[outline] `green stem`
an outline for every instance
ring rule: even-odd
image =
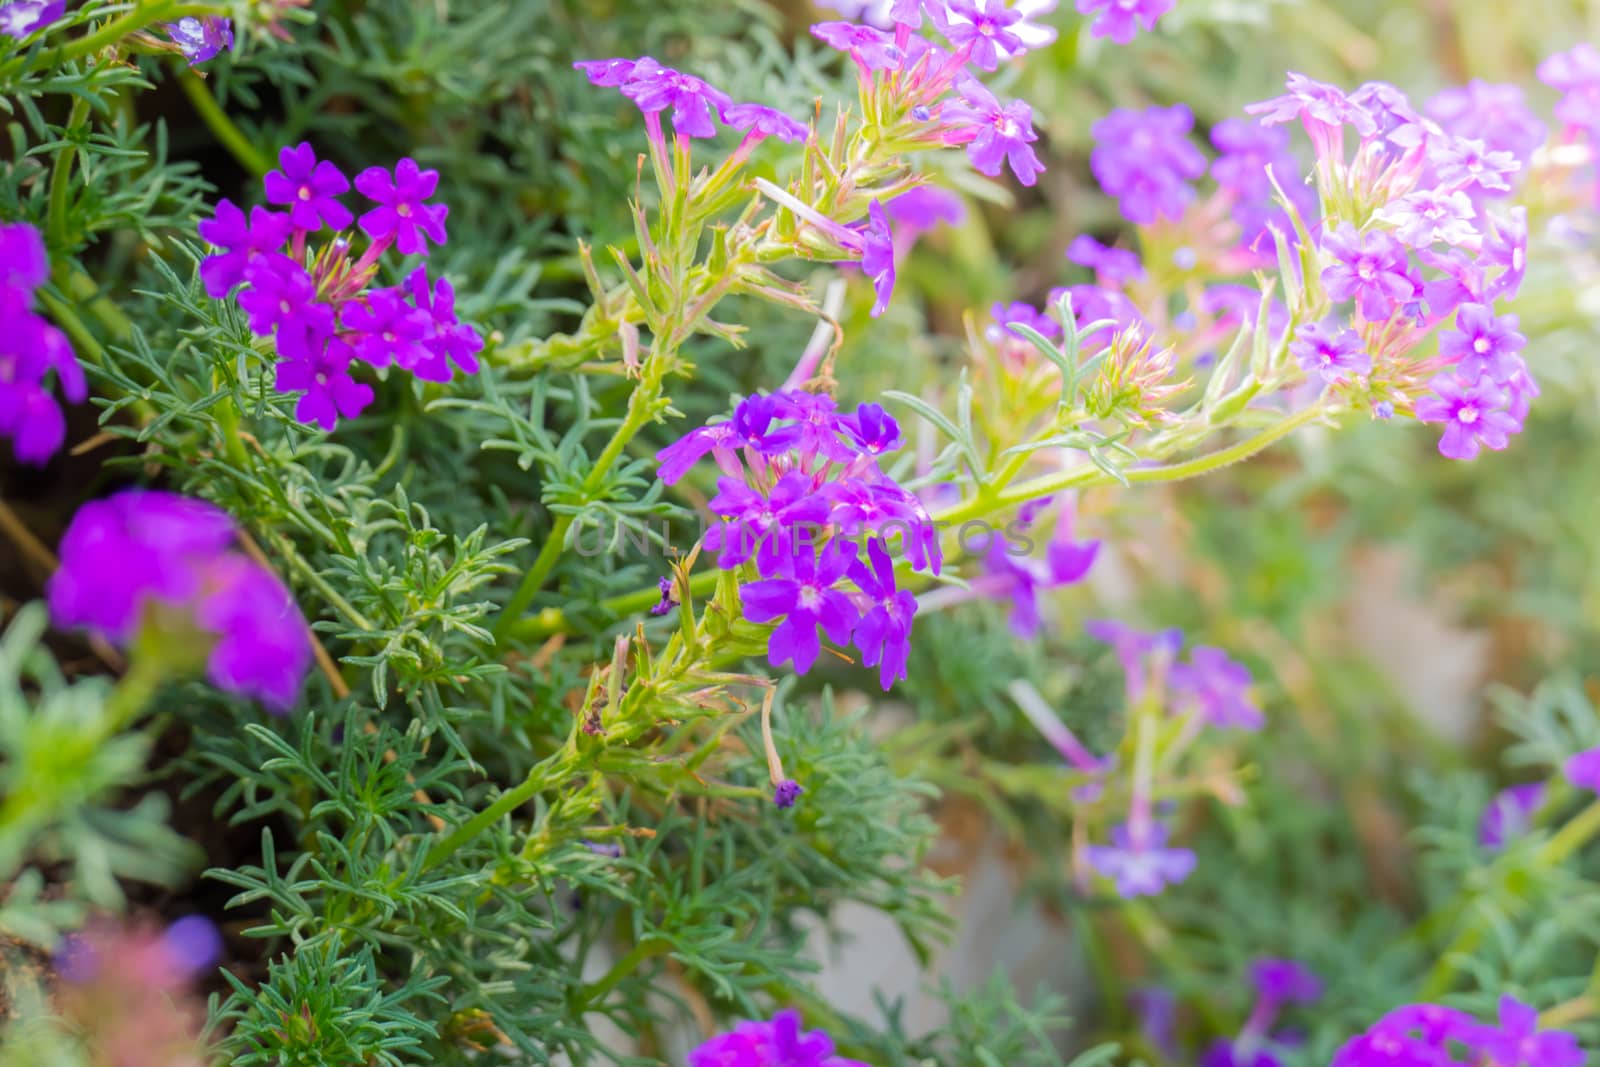
[[[225,5],[213,3],[173,2],[171,0],[150,0],[139,4],[129,13],[70,43],[55,52],[42,51],[39,58],[53,65],[64,63],[84,57],[116,43],[136,32],[157,24],[175,21],[183,17],[225,13]]]
[[[68,205],[72,165],[77,153],[76,131],[86,123],[90,106],[88,98],[79,96],[73,103],[64,131],[65,143],[57,155],[53,165],[49,185],[49,213],[47,227],[51,245],[61,251],[68,244]]]
[[[184,67],[178,75],[178,82],[199,116],[215,137],[234,157],[238,162],[259,179],[272,169],[272,163],[253,143],[249,137],[238,127],[219,104],[205,81],[191,69]]]
[[[671,949],[670,943],[658,937],[648,936],[625,955],[600,979],[584,988],[578,999],[579,1014],[595,1009],[615,987],[648,960],[664,954]]]
[[[571,514],[563,514],[557,518],[533,564],[525,574],[493,626],[492,632],[498,644],[515,631],[515,625],[557,562],[563,549],[566,535],[575,519]]]
[[[487,807],[430,848],[424,862],[424,871],[436,867],[462,846],[477,836],[500,819],[531,799],[545,789],[551,780],[558,780],[558,776],[546,773],[548,760],[533,767],[523,782],[502,794]],[[555,758],[558,762],[565,763],[567,754],[565,750]]]

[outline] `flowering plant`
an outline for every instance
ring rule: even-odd
[[[11,147],[0,181],[0,1042],[6,1064],[682,1063],[711,1067],[1204,1062],[1209,1067],[1581,1067],[1600,1033],[1593,922],[1600,746],[1592,678],[1600,584],[1593,506],[1600,55],[1565,10],[1511,29],[1499,48],[1470,37],[1485,0],[1442,13],[1397,3],[1394,19],[1441,20],[1439,64],[1360,29],[1360,0],[1262,8],[1275,33],[1201,0],[819,0],[818,4],[343,0],[0,0],[0,99]],[[977,951],[974,934],[1003,919],[1048,961],[1036,996],[1014,951]],[[864,957],[829,959],[828,932],[867,930]],[[1477,726],[1476,695],[1495,681],[1496,728]],[[874,959],[873,999],[847,980]],[[1470,678],[1437,667],[1460,647]]]

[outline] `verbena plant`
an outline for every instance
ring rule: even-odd
[[[0,175],[0,427],[17,462],[0,514],[20,589],[0,645],[0,917],[7,1063],[242,1063],[1096,1064],[1109,1061],[1578,1067],[1598,1028],[1590,838],[1600,829],[1600,724],[1575,676],[1587,652],[1528,657],[1527,698],[1500,693],[1509,790],[1410,721],[1360,652],[1322,637],[1348,567],[1311,508],[1330,495],[1349,542],[1405,529],[1446,573],[1520,542],[1532,574],[1507,580],[1560,643],[1593,639],[1593,450],[1572,430],[1596,384],[1576,338],[1593,337],[1600,52],[1569,37],[1513,82],[1408,85],[1287,73],[1287,93],[1247,107],[1199,81],[1191,105],[1134,76],[1144,55],[1209,70],[1240,33],[1217,4],[1030,0],[836,0],[824,22],[754,3],[362,3],[10,0],[0,6],[9,159]],[[815,978],[827,933],[847,905],[880,912],[929,969],[950,938],[953,879],[928,862],[946,813],[972,808],[1020,855],[1028,894],[1069,927],[1091,974],[1071,1008],[1053,992],[942,984],[943,1023],[913,1029],[899,1004],[835,1004]],[[1067,204],[1106,225],[1064,234],[1047,263],[998,206]],[[1289,13],[1356,53],[1365,38],[1335,4]],[[972,262],[990,276],[961,289],[944,274]]]

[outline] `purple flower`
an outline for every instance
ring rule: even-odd
[[[1123,215],[1132,222],[1149,225],[1159,218],[1178,219],[1195,195],[1188,182],[1206,173],[1206,159],[1188,137],[1194,117],[1186,105],[1178,104],[1167,108],[1151,107],[1141,111],[1117,109],[1095,123],[1090,132],[1096,143],[1090,158],[1091,169],[1104,192],[1118,199]]]
[[[1448,1067],[1453,1062],[1442,1050],[1431,1044],[1412,1038],[1375,1029],[1350,1040],[1337,1051],[1329,1067]]]
[[[1007,57],[1024,49],[1023,41],[1010,28],[1022,19],[1022,12],[1007,9],[1005,0],[946,0],[932,9],[941,32],[954,46],[967,49],[972,61],[982,70],[995,71],[1002,57]]]
[[[855,445],[863,454],[876,457],[898,449],[902,442],[901,431],[897,421],[876,403],[861,403],[854,414],[842,417],[839,421],[840,426]]]
[[[1003,164],[1008,164],[1019,182],[1025,186],[1033,186],[1045,168],[1030,145],[1039,139],[1032,125],[1032,110],[1026,102],[1017,100],[1002,106],[996,97],[976,79],[968,77],[960,80],[959,89],[962,99],[944,104],[942,119],[961,128],[962,135],[973,134],[966,147],[969,159],[978,172],[994,177],[999,175]]]
[[[775,455],[789,450],[800,440],[801,432],[797,426],[782,424],[790,407],[787,401],[776,396],[767,394],[753,394],[740,402],[734,412],[732,424],[741,444],[766,455]]]
[[[326,344],[307,352],[300,357],[281,360],[276,367],[275,388],[284,392],[304,392],[295,410],[295,417],[302,422],[319,426],[325,431],[333,431],[340,417],[355,418],[375,399],[371,386],[355,382],[349,373],[354,351],[345,341],[333,339]]]
[[[731,128],[738,130],[748,130],[761,137],[775,137],[787,143],[802,143],[808,139],[810,132],[807,126],[782,112],[767,106],[753,103],[740,103],[727,108],[721,113],[722,120]]]
[[[0,224],[0,287],[11,287],[31,292],[44,284],[48,278],[50,269],[47,248],[38,230],[28,223],[18,222],[10,224]]]
[[[87,381],[64,334],[32,309],[32,290],[43,284],[48,272],[48,256],[40,234],[26,222],[0,226],[0,437],[10,438],[13,453],[20,462],[41,466],[60,449],[66,434],[65,417],[46,381],[53,372],[66,399],[78,404],[87,398]]]
[[[1600,793],[1600,747],[1594,747],[1578,753],[1568,758],[1562,767],[1566,778],[1575,787]]]
[[[1521,422],[1503,407],[1507,400],[1506,393],[1491,380],[1484,378],[1470,384],[1453,375],[1441,375],[1429,383],[1437,396],[1420,398],[1415,404],[1415,413],[1420,421],[1432,423],[1441,422],[1447,425],[1438,446],[1441,454],[1449,458],[1467,460],[1477,457],[1481,445],[1497,451],[1507,448],[1509,436],[1520,431]]]
[[[1176,628],[1148,633],[1136,630],[1116,620],[1087,620],[1084,631],[1091,637],[1112,646],[1124,671],[1128,703],[1137,703],[1148,686],[1163,683],[1183,642],[1183,632]]]
[[[1001,331],[1017,338],[1024,338],[1022,334],[1013,327],[1020,325],[1030,328],[1048,338],[1061,337],[1063,331],[1060,323],[1026,302],[1015,302],[1008,304],[995,303],[990,311],[996,323],[990,330],[997,341]]]
[[[1457,311],[1454,330],[1444,332],[1440,335],[1439,354],[1454,363],[1456,372],[1467,380],[1475,380],[1486,375],[1495,383],[1505,384],[1524,364],[1516,354],[1526,345],[1526,338],[1517,331],[1518,316],[1510,314],[1497,318],[1491,306],[1477,303],[1461,304]]]
[[[208,61],[225,49],[232,50],[235,44],[231,22],[227,17],[208,15],[201,17],[186,17],[166,26],[168,34],[192,66]]]
[[[797,436],[791,447],[798,453],[802,468],[809,468],[819,455],[834,462],[844,463],[856,458],[855,450],[839,438],[844,428],[834,400],[830,395],[794,389],[785,389],[774,395],[781,418],[792,419]]]
[[[1049,294],[1049,306],[1056,307],[1063,296],[1068,297],[1075,324],[1082,342],[1108,331],[1114,336],[1136,326],[1143,328],[1147,323],[1138,308],[1122,291],[1097,285],[1074,285],[1052,290]],[[1111,326],[1090,331],[1086,329],[1091,323],[1109,321]],[[1110,337],[1101,337],[1101,343],[1109,342]]]
[[[1290,71],[1287,81],[1288,94],[1244,108],[1247,113],[1259,115],[1263,125],[1274,125],[1299,120],[1312,140],[1317,159],[1343,158],[1343,128],[1347,123],[1364,139],[1378,134],[1377,121],[1369,112],[1336,87]]]
[[[1029,640],[1036,636],[1042,624],[1038,601],[1040,591],[1075,583],[1084,579],[1097,558],[1101,543],[1097,540],[1078,542],[1072,539],[1069,513],[1064,509],[1043,561],[1023,555],[1012,555],[1007,538],[998,534],[991,536],[984,562],[986,575],[974,583],[974,588],[999,599],[1009,599],[1013,605],[1007,624],[1018,639]]]
[[[819,625],[835,644],[848,644],[860,615],[850,596],[834,587],[847,575],[855,558],[855,546],[846,540],[833,540],[817,555],[810,549],[789,554],[789,574],[750,583],[740,588],[745,617],[759,623],[784,618],[769,637],[769,661],[775,666],[790,661],[797,674],[807,673],[821,651],[817,631]]]
[[[892,36],[870,26],[838,21],[814,24],[810,29],[811,34],[835,49],[846,51],[863,71],[893,69],[901,63],[904,54],[896,47]]]
[[[774,786],[773,799],[774,805],[780,809],[789,809],[793,807],[804,790],[798,783],[791,779],[785,779]]]
[[[246,313],[251,330],[262,337],[270,336],[278,328],[280,354],[295,358],[311,347],[310,340],[313,336],[325,337],[332,333],[332,308],[317,301],[317,285],[304,269],[287,256],[257,256],[246,269],[245,276],[248,286],[238,296],[239,307]]]
[[[1422,1003],[1402,1006],[1387,1013],[1371,1028],[1372,1032],[1393,1035],[1414,1036],[1436,1048],[1442,1048],[1446,1042],[1467,1040],[1473,1033],[1477,1024],[1467,1012],[1434,1004]]]
[[[1415,248],[1425,248],[1437,242],[1458,246],[1474,243],[1478,233],[1472,222],[1476,215],[1471,199],[1461,190],[1446,193],[1436,189],[1426,189],[1409,194],[1390,203],[1376,213],[1378,218],[1395,226],[1398,238],[1405,244]]]
[[[1583,1067],[1587,1058],[1573,1034],[1556,1030],[1539,1031],[1539,1012],[1507,994],[1499,1000],[1499,1027],[1480,1026],[1470,1043],[1488,1062],[1525,1067]]]
[[[1440,185],[1483,194],[1509,193],[1512,188],[1506,177],[1516,173],[1523,167],[1512,152],[1491,150],[1481,139],[1453,138],[1433,154],[1433,162]]]
[[[454,289],[448,279],[441,277],[435,280],[430,293],[425,267],[418,267],[407,277],[406,282],[414,307],[430,321],[420,341],[429,355],[408,368],[417,377],[427,381],[446,382],[452,377],[451,363],[465,374],[475,374],[481,368],[476,354],[483,348],[484,340],[471,325],[458,322],[454,308]]]
[[[1278,1004],[1291,1003],[1309,1004],[1321,998],[1323,987],[1320,978],[1301,962],[1290,959],[1267,958],[1255,961],[1250,968],[1251,979],[1261,997]]]
[[[673,597],[674,587],[674,580],[668,576],[662,576],[658,581],[659,601],[649,609],[649,614],[657,617],[666,615],[679,606],[679,602]]]
[[[368,168],[355,178],[355,188],[380,206],[360,216],[360,228],[374,240],[393,240],[401,255],[428,254],[427,240],[442,246],[447,239],[445,223],[448,212],[447,204],[430,205],[423,202],[434,194],[439,176],[436,170],[422,170],[411,158],[403,158],[397,162],[393,175],[383,167]]]
[[[1354,300],[1367,320],[1375,322],[1385,322],[1397,309],[1418,296],[1420,288],[1412,273],[1404,246],[1390,234],[1380,231],[1358,232],[1348,223],[1343,223],[1336,232],[1323,237],[1323,249],[1336,261],[1321,272],[1321,278],[1330,298],[1336,301]]]
[[[628,83],[631,79],[639,61],[621,58],[614,59],[579,61],[572,64],[575,68],[585,73],[592,85],[602,87],[619,87]]]
[[[1545,797],[1544,783],[1534,782],[1509,787],[1498,793],[1484,810],[1478,826],[1478,840],[1483,847],[1493,850],[1502,849],[1512,840],[1526,834],[1532,826],[1533,816],[1542,805]]]
[[[47,590],[53,618],[59,626],[90,629],[120,644],[127,644],[152,615],[154,605],[188,612],[194,624],[214,637],[206,670],[214,685],[282,710],[292,703],[312,657],[307,625],[279,579],[232,547],[236,530],[229,516],[209,504],[163,492],[132,490],[84,505],[73,518],[60,544],[60,565]]]
[[[225,198],[217,203],[214,219],[198,222],[197,230],[201,238],[224,252],[207,256],[200,265],[200,274],[207,293],[214,299],[222,299],[236,286],[244,282],[247,271],[257,257],[278,252],[289,237],[291,224],[289,216],[274,213],[261,206],[252,207],[248,223],[243,210]]]
[[[875,318],[886,310],[892,296],[896,278],[893,234],[888,218],[880,201],[874,199],[869,205],[867,226],[862,234],[861,268],[873,282],[875,301],[870,313]]]
[[[1351,328],[1335,333],[1322,324],[1308,323],[1297,330],[1296,339],[1288,348],[1304,371],[1320,375],[1325,383],[1334,384],[1344,381],[1351,375],[1361,376],[1369,373],[1372,366],[1371,357],[1364,350],[1360,336]]]
[[[11,0],[11,2],[0,4],[0,33],[20,40],[46,28],[61,17],[65,10],[65,0]]]
[[[430,320],[427,315],[407,303],[401,290],[389,288],[372,291],[363,303],[352,303],[344,309],[341,322],[344,328],[358,334],[353,343],[356,356],[374,367],[383,367],[392,362],[406,369],[411,369],[430,355],[422,343],[430,328]]]
[[[1233,116],[1212,127],[1211,141],[1220,154],[1211,167],[1212,176],[1220,186],[1244,197],[1270,196],[1272,188],[1267,169],[1286,190],[1295,184],[1299,166],[1290,150],[1290,139],[1286,131]]]
[[[180,969],[189,974],[197,974],[214,964],[220,959],[223,947],[222,937],[215,924],[203,916],[191,915],[175,920],[162,934],[161,943],[167,955]]]
[[[1554,110],[1554,115],[1568,125],[1595,131],[1600,129],[1600,49],[1587,42],[1581,42],[1570,50],[1548,56],[1537,68],[1538,79],[1563,93]]]
[[[1117,894],[1124,899],[1158,895],[1166,886],[1184,881],[1197,865],[1194,853],[1186,849],[1165,847],[1168,831],[1162,824],[1148,823],[1142,834],[1136,836],[1130,824],[1117,825],[1111,832],[1111,844],[1106,846],[1090,845],[1085,852],[1091,867],[1104,876],[1113,880]]]
[[[1200,1058],[1198,1067],[1283,1067],[1283,1061],[1272,1048],[1259,1040],[1240,1040],[1218,1039],[1210,1044]]]
[[[767,496],[734,478],[718,479],[719,493],[707,505],[711,511],[727,520],[706,532],[705,548],[719,552],[718,565],[723,569],[733,569],[756,554],[758,569],[768,577],[781,572],[796,554],[809,557],[815,548],[806,536],[796,545],[791,527],[818,526],[828,519],[829,501],[817,492],[810,477],[798,471],[788,471],[774,486]]]
[[[1528,235],[1527,208],[1519,206],[1513,209],[1506,220],[1495,219],[1491,223],[1490,232],[1485,236],[1479,261],[1484,267],[1500,267],[1502,272],[1486,286],[1485,295],[1489,300],[1516,296],[1525,276]]]
[[[905,678],[910,648],[910,635],[917,604],[915,595],[896,587],[893,562],[879,538],[872,538],[867,541],[867,561],[853,560],[849,576],[871,604],[855,625],[853,640],[861,654],[863,666],[879,666],[879,682],[884,691],[889,691],[895,680]]]
[[[1461,87],[1443,90],[1425,105],[1425,112],[1453,136],[1483,141],[1493,151],[1510,153],[1516,159],[1526,161],[1547,139],[1546,127],[1526,105],[1522,88],[1512,84],[1493,84],[1476,79]]]
[[[268,203],[287,205],[291,224],[298,229],[313,233],[324,224],[336,231],[350,225],[352,214],[337,198],[350,189],[350,182],[335,164],[326,160],[318,161],[311,145],[303,141],[299,146],[281,148],[279,155],[280,169],[268,173],[263,180]]]
[[[800,1015],[791,1009],[779,1013],[769,1022],[742,1021],[731,1031],[715,1036],[689,1052],[688,1067],[868,1067],[862,1063],[833,1055],[833,1043],[825,1032],[818,1030],[803,1032],[800,1027]]]
[[[1129,250],[1106,246],[1091,236],[1086,234],[1075,237],[1068,247],[1066,257],[1072,262],[1089,268],[1095,271],[1098,282],[1103,285],[1115,285],[1138,280],[1144,276],[1144,269],[1137,254]]]
[[[1109,38],[1119,45],[1130,44],[1141,27],[1147,31],[1153,30],[1157,21],[1172,9],[1176,0],[1076,0],[1076,10],[1081,15],[1097,15],[1090,28],[1091,36]]]
[[[717,133],[712,112],[721,113],[733,106],[732,98],[699,78],[665,67],[647,56],[637,61],[619,90],[649,116],[671,108],[673,128],[678,133],[688,137],[711,137]]]
[[[1173,708],[1176,713],[1195,712],[1204,721],[1215,727],[1258,730],[1265,725],[1264,715],[1249,697],[1252,680],[1249,671],[1216,647],[1198,646],[1191,650],[1189,662],[1173,664],[1168,673]]]
[[[913,188],[885,202],[885,209],[891,219],[899,225],[900,232],[914,234],[927,231],[941,224],[959,225],[966,217],[965,205],[959,196],[935,185],[925,184]]]
[[[658,476],[667,485],[673,485],[693,466],[708,453],[716,453],[719,465],[726,473],[736,475],[741,469],[734,450],[745,443],[730,421],[696,428],[677,441],[660,450],[656,457],[660,465]]]

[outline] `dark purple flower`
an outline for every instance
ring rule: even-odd
[[[828,519],[829,500],[816,492],[811,477],[792,470],[779,479],[767,496],[734,478],[718,479],[719,494],[708,503],[709,510],[727,520],[706,532],[705,548],[719,552],[718,565],[723,569],[734,569],[755,554],[760,573],[770,576],[783,571],[794,556],[810,557],[814,550],[807,527],[818,527]],[[806,535],[796,541],[795,532]]]
[[[868,1067],[862,1063],[833,1055],[833,1043],[825,1032],[818,1030],[803,1032],[800,1027],[800,1015],[792,1009],[779,1012],[770,1022],[741,1021],[733,1030],[707,1040],[689,1053],[688,1067]]]
[[[247,269],[257,257],[280,252],[292,229],[289,216],[274,213],[261,206],[252,207],[248,223],[242,209],[225,198],[217,203],[214,219],[200,221],[197,228],[200,237],[224,252],[207,256],[200,265],[200,275],[208,295],[215,299],[223,299],[236,286],[244,282]]]
[[[428,315],[407,303],[401,290],[390,288],[371,291],[363,302],[353,302],[345,307],[341,319],[342,328],[355,333],[353,345],[357,357],[375,367],[383,367],[392,362],[408,370],[427,360],[430,355],[423,342],[433,323]]]
[[[1499,1001],[1499,1027],[1480,1026],[1470,1043],[1489,1063],[1524,1067],[1582,1067],[1588,1058],[1572,1034],[1557,1030],[1539,1030],[1539,1011],[1506,994]]]
[[[897,421],[876,403],[861,403],[854,414],[842,417],[839,424],[853,443],[866,455],[878,456],[897,450],[902,444],[901,431]]]
[[[1131,221],[1148,225],[1159,218],[1178,219],[1195,194],[1188,182],[1206,173],[1205,157],[1187,137],[1193,125],[1193,114],[1186,105],[1178,104],[1167,108],[1152,107],[1139,111],[1118,108],[1092,125],[1090,132],[1096,143],[1090,158],[1091,169],[1104,192],[1118,199],[1123,215]]]
[[[879,666],[879,682],[884,691],[889,691],[895,680],[905,678],[910,648],[910,636],[917,603],[914,594],[896,587],[893,562],[879,538],[872,538],[867,543],[867,561],[853,561],[850,572],[851,579],[871,603],[854,627],[853,641],[861,653],[863,666]]]
[[[430,291],[425,267],[417,267],[405,280],[415,309],[427,317],[429,324],[420,341],[429,355],[408,368],[416,377],[429,381],[446,382],[453,376],[451,364],[466,374],[475,374],[481,368],[476,354],[483,348],[484,340],[471,325],[459,322],[455,314],[454,289],[448,279],[441,277],[435,280]]]
[[[833,540],[818,555],[809,549],[789,554],[789,575],[748,583],[740,591],[745,617],[759,623],[784,618],[769,637],[769,661],[775,666],[789,661],[797,673],[806,674],[820,653],[819,625],[836,645],[848,644],[860,615],[849,595],[834,587],[847,575],[855,558],[855,546],[846,540]]]
[[[1202,720],[1215,727],[1258,730],[1266,724],[1262,710],[1250,699],[1249,692],[1252,681],[1249,671],[1217,648],[1197,645],[1191,650],[1189,661],[1175,664],[1169,670],[1170,697],[1175,714],[1196,713]]]
[[[1526,834],[1531,827],[1534,815],[1545,800],[1545,785],[1539,781],[1508,787],[1496,795],[1485,808],[1478,825],[1478,840],[1483,847],[1493,850],[1503,849],[1510,841]]]
[[[1002,58],[1023,50],[1024,44],[1011,27],[1022,19],[1022,12],[1007,9],[1006,0],[946,0],[933,9],[940,31],[954,46],[967,49],[973,63],[985,71],[996,71]]]
[[[958,86],[962,100],[946,102],[941,115],[944,122],[960,131],[962,136],[972,134],[966,150],[970,161],[979,172],[994,177],[999,175],[1004,164],[1008,164],[1018,181],[1025,186],[1033,186],[1045,168],[1031,146],[1039,137],[1032,127],[1032,108],[1024,101],[1016,100],[1004,105],[984,86],[974,78],[962,78]]]
[[[835,49],[848,52],[856,63],[865,71],[892,69],[900,65],[904,55],[895,45],[892,36],[870,26],[840,21],[831,21],[813,25],[810,29],[811,34]]]
[[[1072,262],[1095,270],[1097,281],[1102,285],[1115,285],[1138,280],[1144,276],[1144,269],[1137,253],[1133,251],[1104,245],[1091,236],[1085,234],[1075,237],[1068,247],[1066,257]]]
[[[658,581],[658,589],[660,600],[649,609],[649,614],[657,617],[666,615],[679,606],[679,602],[673,598],[674,582],[670,576],[662,576]]]
[[[65,9],[65,0],[11,0],[7,3],[0,3],[0,33],[20,40],[46,28],[63,16]]]
[[[222,16],[209,15],[200,17],[185,17],[166,27],[169,36],[192,66],[208,61],[225,49],[232,50],[234,46],[234,37],[230,19]]]
[[[1477,457],[1481,445],[1497,451],[1507,447],[1510,435],[1521,431],[1521,421],[1504,409],[1507,399],[1506,393],[1491,380],[1484,378],[1470,384],[1452,374],[1434,378],[1430,384],[1436,395],[1419,399],[1415,405],[1415,415],[1423,422],[1447,424],[1438,446],[1441,454],[1449,458],[1467,460]]]
[[[325,431],[333,431],[339,418],[355,418],[375,399],[371,386],[356,382],[349,373],[354,351],[346,342],[335,338],[297,358],[285,358],[276,365],[275,387],[280,391],[305,393],[298,402],[295,415],[301,422],[318,425]]]
[[[1511,153],[1517,160],[1526,161],[1547,139],[1547,131],[1543,123],[1526,105],[1523,90],[1515,84],[1492,84],[1476,78],[1463,86],[1443,90],[1425,105],[1426,113],[1451,134],[1460,137],[1481,140],[1492,150]]]
[[[1496,383],[1507,382],[1523,364],[1516,354],[1524,348],[1527,338],[1517,331],[1518,316],[1511,314],[1496,318],[1491,306],[1475,303],[1460,305],[1456,314],[1455,329],[1440,334],[1439,354],[1454,363],[1456,372],[1469,382],[1485,375]]]
[[[733,107],[733,101],[728,95],[698,78],[661,65],[646,56],[638,61],[619,90],[647,114],[656,114],[671,107],[673,129],[686,137],[712,137],[717,129],[712,115]]]
[[[291,223],[295,228],[310,232],[318,230],[324,223],[335,231],[350,225],[352,214],[337,198],[350,189],[350,181],[336,165],[326,160],[318,161],[311,145],[306,141],[298,145],[281,149],[279,155],[280,169],[268,173],[264,179],[265,194],[269,203],[287,206]]]
[[[780,809],[789,809],[793,807],[804,790],[798,783],[791,779],[785,779],[774,786],[773,797],[773,804]]]
[[[753,103],[734,104],[722,111],[721,116],[725,124],[736,130],[748,130],[762,137],[774,137],[788,143],[801,143],[809,139],[810,131],[806,125],[782,112],[767,106]]]
[[[1076,0],[1076,9],[1079,14],[1096,16],[1090,27],[1091,36],[1108,37],[1118,45],[1130,44],[1141,27],[1146,31],[1152,30],[1158,20],[1172,9],[1176,0]]]
[[[1326,383],[1333,384],[1344,381],[1351,375],[1364,375],[1370,372],[1372,365],[1371,357],[1364,350],[1360,336],[1350,328],[1336,333],[1319,323],[1307,323],[1297,331],[1295,340],[1288,349],[1296,358],[1300,367],[1309,374],[1318,374]]]
[[[1161,824],[1149,823],[1137,837],[1129,824],[1118,825],[1111,832],[1111,845],[1090,845],[1086,851],[1087,862],[1100,874],[1113,880],[1117,894],[1125,899],[1158,895],[1168,885],[1183,882],[1196,866],[1196,855],[1188,849],[1166,848],[1167,828]]]
[[[380,206],[360,216],[360,228],[375,241],[393,239],[401,255],[428,254],[428,240],[441,246],[447,239],[445,224],[448,213],[447,204],[430,205],[424,202],[435,193],[439,176],[436,170],[422,170],[411,158],[403,158],[397,162],[392,178],[389,171],[381,167],[368,168],[355,178],[355,187],[360,193]]]
[[[1413,275],[1404,246],[1390,234],[1380,231],[1358,232],[1348,223],[1343,223],[1336,232],[1323,236],[1323,248],[1336,261],[1322,271],[1321,278],[1330,298],[1336,301],[1354,300],[1367,320],[1382,323],[1420,293],[1420,287]]]
[[[870,313],[875,318],[886,310],[892,296],[896,278],[893,234],[888,218],[880,201],[875,199],[869,205],[868,224],[862,235],[861,268],[873,282],[875,301]]]
[[[1210,1044],[1200,1058],[1198,1067],[1283,1067],[1283,1061],[1270,1046],[1259,1040],[1231,1040],[1219,1038]]]
[[[1594,747],[1578,753],[1568,758],[1563,765],[1563,772],[1568,781],[1577,788],[1600,792],[1600,747]]]
[[[1086,621],[1085,630],[1089,636],[1113,647],[1125,674],[1127,697],[1130,704],[1137,703],[1149,685],[1163,683],[1183,642],[1183,632],[1176,628],[1148,633],[1136,630],[1116,620],[1103,619]]]
[[[1321,998],[1323,987],[1320,978],[1304,964],[1292,959],[1267,958],[1252,962],[1250,969],[1251,979],[1260,997],[1278,1004],[1293,1003],[1309,1004]]]
[[[726,474],[737,475],[740,470],[739,461],[734,450],[744,444],[742,437],[737,433],[731,421],[696,428],[677,441],[660,450],[656,457],[660,465],[658,475],[665,484],[673,485],[696,463],[708,453],[715,453],[719,464]]]

